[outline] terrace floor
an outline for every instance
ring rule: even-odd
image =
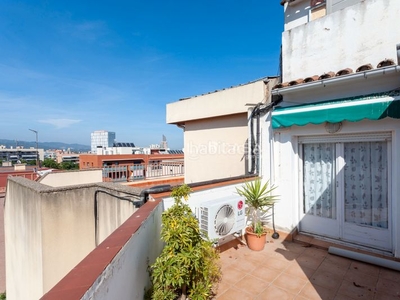
[[[277,299],[281,300],[290,299],[333,299],[337,300],[356,299],[400,299],[400,272],[334,255],[327,252],[328,244],[320,245],[305,244],[268,238],[264,251],[253,251],[240,244],[236,243],[234,247],[229,247],[225,250],[221,249],[220,257],[223,276],[218,288],[216,300]]]

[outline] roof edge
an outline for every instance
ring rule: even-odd
[[[254,83],[260,81],[264,80],[264,83],[268,83],[271,79],[279,78],[280,76],[278,75],[276,76],[267,76],[256,79],[248,82],[236,85],[231,86],[227,88],[224,88],[201,94],[188,97],[181,98],[177,101],[181,101],[199,97],[202,96],[211,94],[226,90],[243,86]]]

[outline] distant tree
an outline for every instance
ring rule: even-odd
[[[68,170],[72,170],[79,169],[79,164],[71,162],[62,162],[61,165],[61,169]]]
[[[30,165],[36,165],[36,160],[30,160],[25,162],[27,163],[25,164]]]
[[[45,167],[55,169],[61,169],[60,164],[57,163],[57,162],[50,158],[46,158],[46,160],[45,158],[42,164]]]

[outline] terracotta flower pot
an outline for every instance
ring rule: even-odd
[[[263,250],[266,242],[266,237],[267,233],[266,232],[259,237],[255,233],[251,232],[253,231],[251,227],[246,227],[245,232],[246,230],[246,239],[248,248],[255,251],[259,251]]]

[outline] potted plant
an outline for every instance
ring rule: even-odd
[[[150,269],[153,285],[151,299],[157,300],[194,299],[211,299],[214,295],[214,289],[221,276],[219,261],[219,254],[213,246],[213,244],[201,231],[199,227],[198,221],[188,205],[184,202],[188,200],[191,191],[190,187],[185,184],[173,189],[171,195],[174,199],[174,205],[167,210],[162,215],[162,221],[161,238],[165,242],[165,246],[160,255]]]
[[[268,231],[263,225],[261,219],[261,213],[265,213],[268,208],[278,199],[278,196],[272,195],[272,191],[276,190],[276,186],[270,186],[269,180],[262,185],[261,179],[254,180],[256,181],[245,182],[241,188],[237,188],[237,193],[245,198],[245,203],[247,206],[246,211],[247,217],[251,219],[251,224],[245,228],[247,244],[250,249],[257,251],[264,249],[266,238]]]

